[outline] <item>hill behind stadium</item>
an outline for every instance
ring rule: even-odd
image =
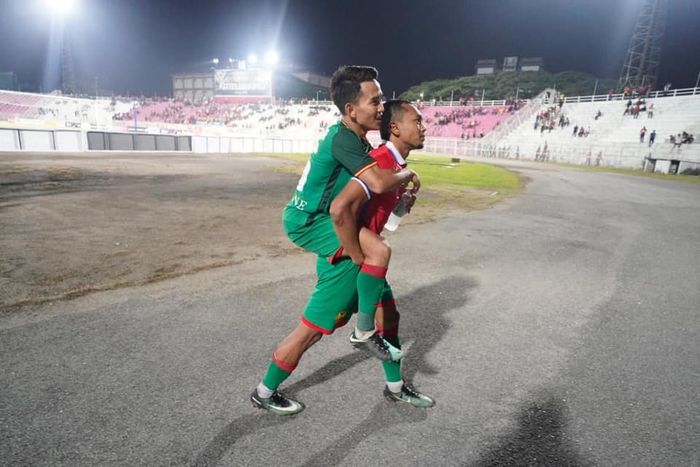
[[[488,100],[513,98],[517,95],[521,98],[528,98],[533,97],[547,88],[554,88],[568,96],[588,95],[593,94],[597,82],[597,92],[601,94],[605,93],[610,89],[616,89],[617,81],[612,79],[598,78],[591,74],[574,71],[566,71],[558,73],[551,73],[543,71],[504,72],[488,75],[480,75],[464,76],[451,79],[441,79],[424,82],[411,87],[400,96],[404,99],[411,100],[420,99],[423,93],[423,99],[449,100],[453,94],[455,99],[474,97],[481,99],[483,90],[484,98]]]

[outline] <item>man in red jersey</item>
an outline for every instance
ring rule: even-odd
[[[358,312],[358,328],[363,321],[370,321],[384,339],[395,347],[400,348],[398,330],[400,314],[397,309],[392,290],[385,277],[391,255],[391,248],[387,241],[380,235],[392,212],[403,196],[410,196],[409,210],[415,199],[415,190],[407,192],[405,184],[393,191],[381,194],[371,193],[360,179],[352,179],[357,183],[349,183],[331,204],[330,213],[336,226],[345,226],[357,222],[359,240],[344,238],[343,232],[347,233],[350,229],[335,229],[345,250],[344,254],[353,257],[364,256],[366,264],[372,264],[377,276],[383,277],[381,297],[369,311],[360,305]],[[406,160],[411,150],[422,148],[425,137],[425,129],[420,111],[408,101],[392,100],[385,103],[379,134],[386,143],[370,152],[380,168],[400,171],[406,167]],[[431,397],[420,393],[402,380],[400,361],[382,361],[387,383],[383,394],[387,399],[408,403],[417,407],[431,407],[435,402]],[[358,330],[357,326],[351,337],[352,343]]]

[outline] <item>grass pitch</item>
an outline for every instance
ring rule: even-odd
[[[408,157],[409,167],[416,171],[421,179],[421,187],[416,206],[407,220],[411,223],[424,223],[458,212],[468,212],[487,208],[520,192],[525,184],[525,179],[506,169],[488,164],[463,161],[455,162],[449,157],[425,153],[417,154]],[[276,165],[271,169],[300,175],[309,156],[308,154],[262,154],[267,157],[281,158],[291,162],[285,166]]]

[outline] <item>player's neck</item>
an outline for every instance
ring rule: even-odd
[[[406,159],[410,153],[410,149],[408,145],[397,139],[391,137],[390,141],[403,158]]]
[[[349,116],[345,115],[341,117],[341,122],[348,128],[359,135],[362,139],[366,139],[366,135],[367,131],[358,124],[352,120]]]

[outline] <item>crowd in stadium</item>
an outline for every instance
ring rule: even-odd
[[[322,117],[318,126],[321,130],[326,127],[327,119],[335,119],[337,112],[330,105],[306,105],[302,107],[293,105],[262,103],[236,104],[218,102],[212,99],[197,103],[169,98],[146,98],[141,100],[128,111],[114,114],[114,120],[121,121],[130,121],[135,119],[139,121],[194,125],[195,124],[218,125],[234,128],[257,128],[261,127],[267,130],[281,130],[293,127],[305,127],[308,123],[308,117]]]
[[[204,125],[242,131],[246,134],[261,134],[302,137],[314,137],[340,118],[337,109],[329,102],[303,101],[279,101],[275,103],[229,103],[210,98],[199,103],[165,97],[144,98],[116,97],[109,100],[88,100],[46,95],[0,92],[0,117],[10,120],[15,118],[60,121],[67,127],[79,128],[86,124],[108,125],[112,122],[128,128],[136,122],[141,126],[151,121],[153,127],[162,126],[160,132],[173,132],[192,131],[177,125]],[[482,138],[523,106],[525,101],[512,101],[497,105],[479,105],[475,97],[452,102],[432,101],[417,103],[423,114],[428,136],[467,140]],[[543,135],[551,133],[556,129],[574,128],[570,134],[577,138],[588,137],[592,131],[598,134],[601,130],[597,120],[604,117],[600,109],[593,108],[589,116],[576,111],[568,112],[561,95],[554,93],[549,101],[535,116],[534,129]],[[619,104],[610,102],[602,105],[614,106],[604,108],[606,114],[615,115],[618,104],[623,115],[636,119],[645,112],[648,120],[654,118],[654,99],[649,100],[644,89],[629,92],[629,97]],[[660,133],[668,135],[664,140],[677,150],[694,142],[692,132],[677,132],[667,126]],[[655,144],[656,132],[644,129],[640,130],[640,142]]]

